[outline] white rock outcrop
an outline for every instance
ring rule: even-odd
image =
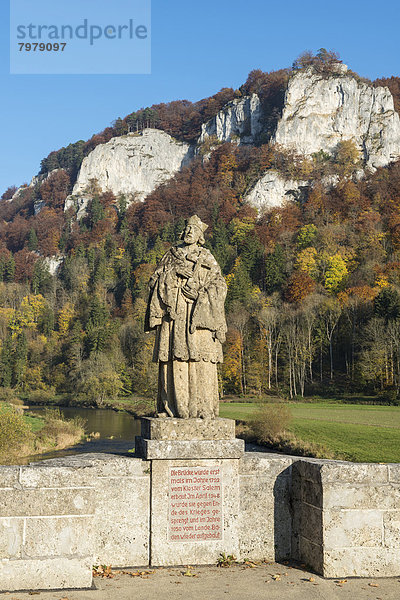
[[[400,117],[394,109],[393,97],[387,87],[376,87],[358,80],[354,77],[346,73],[347,67],[341,64],[341,72],[326,76],[317,73],[310,68],[295,74],[290,80],[286,94],[282,116],[278,122],[273,141],[284,147],[292,148],[301,154],[309,155],[320,150],[332,153],[340,141],[353,140],[359,148],[366,167],[373,169],[389,164],[400,156]]]
[[[78,211],[78,217],[84,213],[88,200],[86,192],[94,178],[103,192],[112,191],[115,195],[125,194],[129,200],[142,200],[155,189],[170,178],[193,158],[193,147],[186,143],[178,141],[163,131],[155,129],[146,129],[138,134],[129,134],[124,136],[113,138],[108,142],[97,146],[83,161],[72,194],[65,202],[65,211],[73,205]]]
[[[340,141],[353,140],[357,145],[364,160],[363,168],[373,170],[400,158],[400,118],[394,107],[393,98],[388,88],[372,86],[349,74],[346,65],[338,64],[335,72],[325,75],[309,68],[294,74],[289,81],[281,116],[278,120],[271,142],[305,155],[310,155],[321,150],[332,154]],[[202,126],[201,134],[195,147],[176,140],[161,130],[147,129],[138,134],[131,134],[114,138],[107,143],[97,146],[83,161],[72,195],[67,198],[64,209],[74,206],[79,219],[85,212],[89,197],[87,190],[94,178],[103,191],[111,190],[115,195],[125,194],[129,201],[135,199],[142,200],[161,184],[165,182],[198,155],[201,144],[211,137],[219,140],[243,144],[254,144],[263,132],[264,117],[259,96],[253,94],[227,103],[219,113]],[[280,206],[286,198],[300,193],[307,183],[299,181],[287,181],[274,170],[265,173],[245,198],[257,208]],[[40,211],[39,203],[34,210]]]
[[[202,125],[202,130],[197,144],[202,144],[208,137],[213,136],[217,137],[221,141],[234,141],[238,140],[242,143],[254,143],[256,136],[262,132],[262,114],[260,100],[256,93],[241,99],[236,99],[226,104],[220,112],[214,117]]]
[[[63,263],[65,257],[62,255],[57,255],[49,257],[45,257],[43,261],[46,267],[51,275],[55,275],[56,274]]]
[[[33,177],[28,185],[24,185],[19,187],[15,192],[11,199],[8,200],[8,202],[12,202],[12,201],[17,199],[21,193],[30,188],[33,188],[41,184],[53,174],[62,169],[57,168],[52,170],[45,174],[40,174]],[[45,205],[45,202],[37,199],[34,203],[34,215],[38,214]]]
[[[283,178],[277,171],[271,169],[264,174],[256,183],[249,193],[245,196],[244,200],[256,208],[260,213],[271,208],[282,206],[286,200],[296,200],[301,198],[305,190],[309,184],[305,181],[288,180]]]

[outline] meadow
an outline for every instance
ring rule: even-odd
[[[297,402],[288,404],[293,417],[288,429],[298,438],[306,442],[312,442],[321,444],[338,457],[357,462],[400,462],[400,407],[352,404],[341,404],[325,402],[311,403]],[[257,403],[234,403],[222,403],[220,409],[220,416],[245,421],[249,421],[257,408]]]

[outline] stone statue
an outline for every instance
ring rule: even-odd
[[[219,266],[211,253],[200,245],[205,244],[204,233],[208,226],[196,214],[189,219],[182,235],[184,244],[171,248],[163,257],[149,283],[150,290],[146,318],[145,331],[156,329],[156,337],[153,360],[159,363],[157,410],[159,417],[202,418],[213,418],[219,415],[219,402],[217,364],[223,361],[222,344],[225,340],[226,326],[224,308],[226,285]]]

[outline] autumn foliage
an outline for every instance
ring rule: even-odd
[[[302,156],[271,144],[270,136],[281,110],[290,70],[267,73],[254,69],[239,90],[224,88],[212,97],[193,103],[186,100],[160,104],[135,111],[89,139],[51,153],[42,163],[41,175],[33,186],[6,189],[0,202],[0,385],[28,391],[36,389],[67,393],[101,404],[106,395],[155,394],[157,372],[152,360],[153,339],[143,333],[148,280],[164,253],[179,240],[186,218],[195,213],[208,225],[205,242],[220,264],[228,289],[226,306],[228,326],[224,363],[220,371],[221,393],[259,394],[277,392],[292,397],[335,387],[380,393],[400,390],[400,160],[361,179],[355,175],[363,160],[353,142],[341,141],[332,155]],[[232,100],[257,92],[266,114],[264,133],[254,146],[211,141],[188,166],[150,194],[144,202],[128,204],[127,198],[103,191],[92,181],[85,215],[77,220],[75,210],[64,211],[65,200],[73,185],[82,159],[95,147],[117,135],[139,131],[144,127],[159,127],[179,139],[193,141],[199,134],[201,125]],[[283,178],[306,181],[305,192],[259,214],[243,200],[258,180],[270,169],[277,170]],[[294,69],[316,66],[327,77],[339,58],[321,51],[321,56],[302,55]],[[389,85],[399,107],[399,80],[378,80],[374,85]],[[325,185],[326,179],[337,182],[335,186]]]

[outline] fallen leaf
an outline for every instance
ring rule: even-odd
[[[371,587],[379,587],[379,584],[375,583],[369,583],[368,585]]]
[[[97,566],[93,566],[93,576],[97,577],[108,578],[113,578],[114,576],[112,573],[112,569],[111,565],[95,565]]]
[[[245,569],[246,568],[254,568],[261,563],[254,561],[253,561],[249,559],[245,559],[244,562]]]

